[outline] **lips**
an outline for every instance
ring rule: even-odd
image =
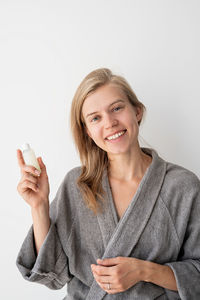
[[[119,130],[111,134],[110,134],[106,137],[104,138],[107,139],[107,138],[112,136],[123,131],[124,132],[128,131],[126,130],[128,129],[121,129],[123,130]]]

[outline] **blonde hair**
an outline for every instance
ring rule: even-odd
[[[112,83],[122,90],[134,107],[140,107],[144,113],[145,107],[137,98],[131,87],[125,79],[121,76],[113,74],[108,68],[99,68],[88,74],[79,85],[73,98],[71,109],[71,119],[70,117],[72,135],[74,139],[75,145],[78,151],[82,165],[81,173],[77,181],[78,186],[80,189],[86,204],[95,214],[101,210],[100,201],[96,200],[98,199],[103,201],[104,191],[102,185],[102,178],[104,170],[108,167],[108,160],[107,153],[96,145],[86,132],[86,127],[82,113],[82,108],[84,101],[89,94],[95,91],[101,86]],[[140,126],[141,119],[139,123]]]

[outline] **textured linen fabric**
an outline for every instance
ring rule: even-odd
[[[157,299],[162,300],[169,299],[196,300],[200,298],[200,182],[197,176],[190,171],[180,166],[167,162],[160,158],[155,150],[147,148],[141,149],[152,156],[152,162],[146,171],[132,200],[122,218],[118,220],[106,170],[104,172],[102,182],[106,194],[103,205],[103,212],[96,216],[86,207],[76,182],[82,167],[77,167],[69,171],[64,178],[50,207],[51,226],[37,257],[34,243],[33,228],[31,227],[22,245],[17,258],[17,265],[22,275],[26,280],[43,284],[52,289],[61,289],[67,282],[67,294],[64,300],[121,300],[150,300]],[[118,257],[116,256],[133,257],[169,266],[173,271],[177,282],[178,292],[165,289],[152,283],[140,282],[133,286],[125,292],[109,295],[96,283],[91,270],[91,264],[96,264],[96,258]]]

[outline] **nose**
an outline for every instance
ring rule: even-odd
[[[104,118],[104,121],[105,129],[108,129],[113,127],[117,125],[118,123],[118,121],[112,116],[108,114],[108,116],[107,114]]]

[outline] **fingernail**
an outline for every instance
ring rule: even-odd
[[[35,170],[35,174],[39,176],[40,175],[40,171],[39,170]]]

